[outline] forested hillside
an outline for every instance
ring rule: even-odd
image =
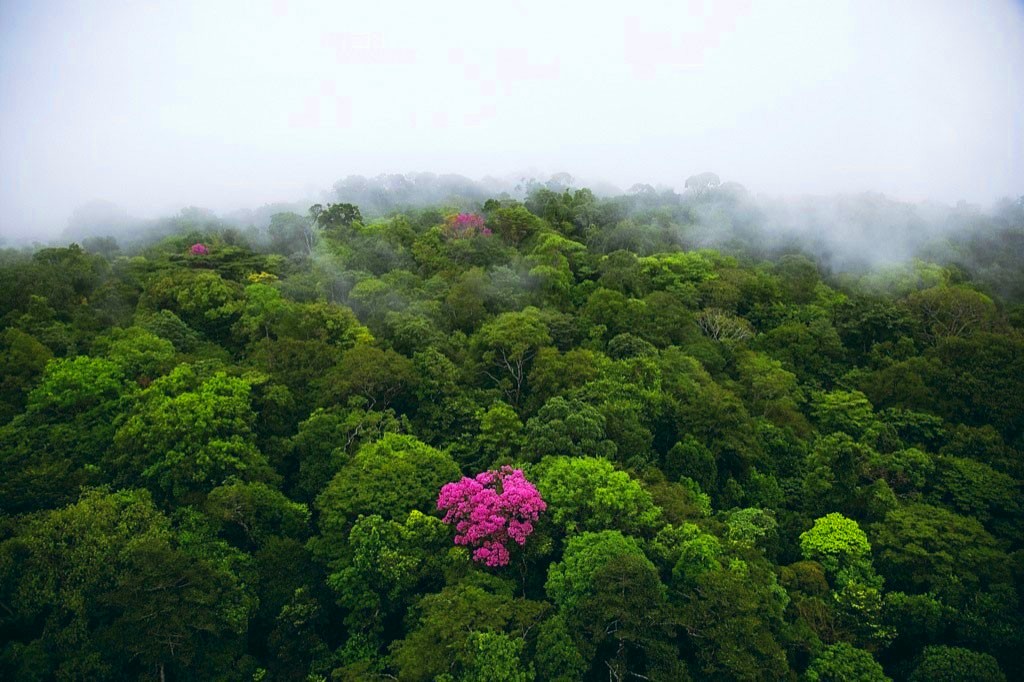
[[[683,195],[639,185],[627,196],[599,199],[586,190],[532,186],[520,201],[504,197],[407,208],[380,200],[371,212],[345,200],[240,226],[195,211],[163,224],[159,239],[131,244],[97,236],[63,247],[0,252],[0,678],[14,680],[696,680],[999,680],[1022,679],[1024,539],[1024,203],[1008,204],[992,215],[961,206],[929,224],[878,197],[795,209],[756,203],[735,187],[698,177]]]

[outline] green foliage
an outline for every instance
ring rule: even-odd
[[[873,243],[895,238],[895,252],[930,258],[877,267],[854,262],[827,229],[809,239],[739,186],[707,173],[691,177],[683,193],[639,185],[623,196],[599,198],[562,173],[544,184],[527,180],[524,201],[490,197],[455,176],[350,177],[338,183],[333,201],[302,216],[276,204],[253,212],[243,230],[196,208],[152,224],[153,236],[0,254],[0,679],[258,680],[869,680],[902,679],[1024,679],[1021,599],[1024,354],[1022,326],[1024,203],[1009,203],[990,214],[961,208],[942,213],[943,231],[922,230],[917,209],[872,195],[822,205]],[[436,509],[442,485],[505,464],[524,469],[546,503],[527,544],[504,567],[475,565]],[[470,230],[453,230],[447,215],[483,215]],[[405,206],[423,194],[447,204],[422,208]]]
[[[995,305],[989,297],[965,287],[943,287],[931,288],[916,292],[907,297],[906,303],[910,309],[919,319],[923,327],[931,337],[961,336],[989,328],[995,315]]]
[[[596,593],[595,576],[613,559],[623,556],[637,557],[653,570],[653,565],[645,557],[636,539],[614,530],[605,530],[598,532],[584,532],[569,538],[561,562],[553,563],[549,569],[545,590],[556,606],[568,613],[572,613],[582,607],[585,601]]]
[[[939,457],[937,461],[933,498],[947,505],[958,512],[975,518],[997,533],[1009,538],[1019,537],[1023,513],[1020,496],[1020,484],[1011,477],[981,462],[955,457]]]
[[[201,338],[197,332],[189,327],[175,314],[169,310],[164,309],[155,313],[144,315],[138,320],[137,325],[143,329],[171,342],[177,352],[191,352],[199,345]]]
[[[212,490],[208,496],[204,508],[205,512],[211,519],[222,523],[231,536],[237,537],[239,541],[259,546],[264,545],[271,537],[289,537],[303,534],[311,516],[306,505],[294,502],[263,482],[245,482],[234,479]]]
[[[349,611],[347,619],[353,630],[375,632],[388,614],[401,613],[411,598],[437,582],[448,562],[446,551],[450,543],[448,530],[441,520],[413,510],[404,522],[385,520],[380,515],[360,516],[349,533],[344,551],[331,561],[328,583],[337,595],[338,603]]]
[[[164,374],[174,366],[175,348],[172,342],[140,327],[130,327],[125,329],[114,328],[108,336],[98,338],[93,345],[93,353],[98,356],[104,356],[119,365],[126,376],[144,381],[152,380]]]
[[[191,501],[211,490],[228,476],[236,476],[243,480],[262,480],[272,475],[265,457],[256,446],[254,429],[256,418],[251,402],[252,385],[246,380],[201,366],[182,364],[166,376],[155,381],[141,393],[135,406],[115,435],[112,465],[119,473],[118,479],[126,483],[144,483],[166,500]]]
[[[522,423],[512,407],[502,402],[498,402],[479,414],[480,432],[477,441],[477,447],[480,453],[482,463],[509,463],[517,456],[525,443]]]
[[[711,490],[716,486],[718,477],[717,464],[714,454],[692,435],[687,435],[684,439],[674,445],[665,456],[665,472],[670,476],[690,478],[699,484],[702,490]]]
[[[466,668],[473,674],[487,673],[486,665],[515,656],[521,649],[521,638],[536,624],[543,609],[539,603],[513,597],[500,582],[490,589],[464,582],[444,588],[441,592],[424,596],[415,608],[415,619],[409,635],[392,645],[392,659],[400,680],[427,681],[453,669]],[[504,670],[503,675],[513,675],[515,670]],[[481,633],[493,633],[482,638]]]
[[[811,411],[822,433],[843,432],[855,438],[861,437],[871,425],[874,419],[872,405],[862,393],[836,390],[816,395],[812,400]]]
[[[50,350],[30,335],[12,327],[0,332],[0,410],[0,424],[4,423],[23,410],[28,392],[32,384],[42,373],[52,356]]]
[[[608,458],[615,457],[616,445],[606,438],[605,429],[606,419],[596,408],[579,400],[567,400],[561,397],[555,397],[550,400],[527,422],[525,446],[527,458],[536,461],[547,456],[599,457]]]
[[[650,495],[639,482],[623,471],[616,470],[611,462],[603,458],[548,456],[533,468],[533,480],[549,508],[547,515],[561,531],[570,536],[581,531],[599,531],[607,529],[618,529],[628,533],[647,533],[655,528],[661,516],[661,510],[655,506]]]
[[[1006,678],[995,659],[989,655],[963,648],[947,646],[930,646],[924,650],[917,665],[909,679],[912,682],[953,682],[1004,682]]]
[[[353,400],[347,408],[336,406],[327,409],[319,408],[298,424],[298,431],[288,442],[289,462],[298,461],[298,470],[289,469],[288,473],[292,475],[294,495],[304,500],[312,501],[340,469],[364,444],[378,440],[386,433],[401,433],[408,430],[408,423],[397,417],[392,410],[380,411],[366,409],[364,402]]]
[[[503,633],[485,632],[475,632],[470,635],[467,652],[463,666],[463,670],[458,679],[465,682],[531,682],[534,678],[532,667],[522,665],[522,659],[525,642],[522,638],[513,638]],[[441,675],[438,680],[455,679]]]
[[[385,519],[402,519],[412,510],[432,511],[441,486],[459,478],[459,469],[449,455],[425,444],[411,436],[387,433],[381,439],[365,445],[339,470],[316,500],[316,507],[319,512],[322,538],[317,548],[329,557],[339,556],[349,530],[360,515],[378,515]]]
[[[410,360],[391,350],[382,350],[369,345],[358,344],[345,352],[336,366],[328,371],[324,379],[326,398],[332,402],[345,402],[352,397],[362,398],[370,409],[386,409],[393,403],[399,403],[411,390],[416,380],[416,375]]]
[[[747,680],[780,679],[789,675],[789,666],[781,642],[782,616],[785,602],[779,589],[769,589],[771,584],[762,576],[753,575],[738,566],[705,571],[695,577],[693,588],[682,599],[681,621],[685,624],[701,672],[712,678]]]
[[[537,637],[537,652],[535,659],[538,675],[553,682],[570,682],[580,679],[586,670],[586,663],[574,641],[564,616],[556,613],[544,621],[540,626]]]
[[[1007,580],[1008,558],[996,541],[976,519],[958,515],[944,508],[923,504],[911,504],[890,511],[882,522],[874,524],[871,529],[879,569],[895,588],[913,592],[967,588],[976,589],[992,581]]]
[[[520,312],[506,312],[482,325],[473,337],[472,342],[482,362],[486,376],[504,392],[513,406],[518,406],[526,386],[526,381],[530,363],[540,348],[550,343],[551,339],[548,328],[538,308],[530,307]]]
[[[839,642],[824,649],[811,663],[804,676],[808,682],[889,682],[890,678],[884,674],[882,667],[874,659],[869,652],[854,647],[844,642]]]
[[[801,552],[805,560],[814,560],[822,564],[830,573],[835,574],[844,569],[870,559],[871,549],[867,536],[856,522],[837,513],[832,513],[816,520],[813,527],[800,535]]]
[[[225,338],[234,318],[235,303],[242,297],[242,288],[239,284],[226,280],[216,272],[205,270],[179,270],[162,276],[149,283],[144,291],[139,306],[155,313],[165,308],[175,314],[189,326],[217,340]]]
[[[27,405],[29,411],[57,418],[67,418],[98,408],[119,397],[124,388],[122,369],[117,364],[103,359],[79,356],[75,358],[55,360],[47,366],[39,385],[29,394]]]
[[[879,457],[868,445],[857,442],[845,433],[838,432],[817,438],[805,459],[802,486],[805,506],[812,511],[823,511],[828,508],[838,508],[848,511],[860,480],[862,470]]]
[[[219,670],[239,655],[237,636],[244,632],[255,603],[231,568],[196,553],[175,534],[168,519],[156,510],[145,491],[110,493],[96,492],[86,494],[77,504],[39,516],[0,546],[0,561],[11,600],[4,626],[19,626],[22,634],[5,652],[3,664],[13,676],[114,678],[135,676],[160,666],[170,674]]]
[[[513,245],[518,245],[527,239],[539,230],[542,224],[539,219],[522,206],[500,207],[489,215],[488,224],[494,232],[507,242]]]
[[[668,606],[666,590],[653,564],[642,555],[620,554],[611,558],[592,574],[593,589],[580,605],[573,619],[579,623],[587,649],[598,652],[591,668],[603,673],[603,667],[614,676],[624,678],[631,675],[664,679],[679,679],[685,676],[685,668],[679,661],[674,647],[669,644],[675,633],[675,615]]]
[[[734,511],[729,513],[726,521],[727,529],[727,538],[731,541],[746,547],[753,547],[764,541],[770,541],[774,536],[777,526],[777,522],[771,512],[756,508],[747,508]]]
[[[80,486],[105,482],[113,472],[106,472],[99,465],[109,453],[115,432],[115,424],[134,392],[118,365],[106,359],[80,356],[50,360],[38,384],[28,395],[25,412],[0,428],[0,458],[5,474],[0,480],[0,508],[6,513],[20,513],[59,506],[77,499]]]
[[[671,571],[672,580],[675,585],[690,587],[694,586],[700,576],[710,571],[722,569],[724,554],[721,541],[715,535],[701,531],[697,525],[685,523],[677,528],[667,527],[659,535],[667,563],[672,566]]]
[[[782,427],[787,425],[806,431],[806,421],[798,411],[804,399],[796,375],[783,369],[781,362],[755,352],[745,352],[737,359],[737,369],[744,397],[752,414],[760,414]]]

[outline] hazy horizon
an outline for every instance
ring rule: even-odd
[[[606,182],[624,189],[638,182],[681,188],[687,176],[710,170],[759,194],[778,196],[881,193],[900,200],[981,203],[1024,195],[1024,4],[1012,2],[799,3],[733,2],[639,3],[627,11],[582,4],[508,3],[499,11],[464,2],[430,6],[399,3],[343,8],[283,2],[55,3],[0,3],[0,235],[43,240],[57,236],[76,207],[98,200],[113,203],[136,217],[151,218],[194,204],[220,213],[317,196],[344,176],[421,171],[509,179],[568,171],[584,184]]]

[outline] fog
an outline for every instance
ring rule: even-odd
[[[464,175],[496,189],[567,170],[579,184],[682,186],[688,175],[710,170],[758,195],[771,198],[876,192],[902,201],[972,202],[984,204],[1024,194],[1024,5],[1008,1],[794,2],[475,3],[119,2],[20,2],[0,1],[0,234],[9,240],[57,238],[75,211],[115,222],[173,214],[186,206],[200,206],[224,215],[277,202],[298,206],[330,195],[336,181],[354,175],[420,172]]]

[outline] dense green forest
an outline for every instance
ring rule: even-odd
[[[588,190],[533,185],[518,198],[476,196],[425,206],[346,196],[341,186],[335,202],[239,223],[190,210],[131,243],[96,234],[70,246],[0,250],[0,678],[23,680],[805,680],[995,680],[1022,679],[1024,539],[1024,201],[987,214],[961,205],[929,223],[879,196],[828,204],[810,227],[795,228],[795,212],[752,200],[742,189],[698,176],[682,195],[639,185],[627,195],[600,199]],[[507,529],[507,557],[485,562],[438,508],[442,486],[489,471],[517,472],[516,489],[534,491],[535,521]],[[490,486],[512,493],[512,474],[486,474]]]

